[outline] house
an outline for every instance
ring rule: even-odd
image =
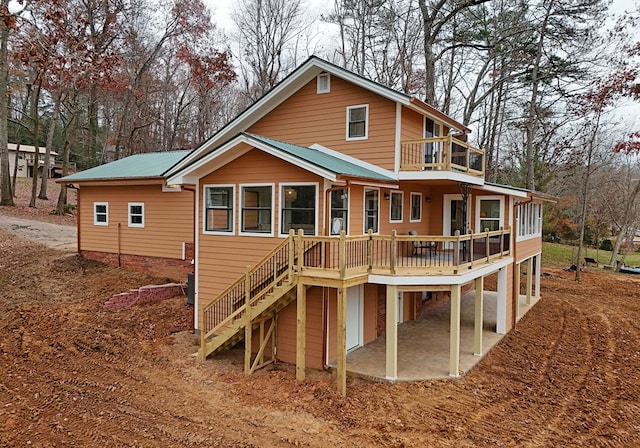
[[[177,280],[184,280],[193,269],[194,253],[194,193],[192,189],[167,185],[163,174],[190,152],[188,151],[167,152],[140,154],[73,174],[57,181],[77,190],[77,201],[78,253],[85,257]]]
[[[201,337],[200,357],[204,359],[245,339],[245,372],[250,373],[276,359],[295,364],[297,379],[304,379],[306,369],[335,366],[338,389],[346,394],[347,353],[385,336],[384,378],[392,381],[398,378],[398,323],[416,319],[428,312],[430,299],[445,300],[450,310],[449,341],[449,375],[459,376],[461,334],[460,329],[461,295],[466,291],[475,289],[474,353],[482,354],[483,300],[484,278],[497,278],[496,333],[507,333],[518,320],[520,295],[528,302],[539,296],[541,243],[542,203],[553,199],[539,193],[486,182],[484,152],[465,142],[470,129],[420,100],[388,88],[312,56],[285,79],[199,147],[154,179],[193,193],[193,225],[195,264],[195,326]],[[87,227],[98,227],[96,204],[109,202],[109,213],[115,213],[112,203],[120,193],[120,203],[137,202],[135,189],[127,187],[132,179],[123,180],[121,192],[93,179],[95,190],[85,194],[89,184],[80,186],[82,207],[95,207],[80,220],[80,246],[88,250],[82,239],[89,238]],[[520,286],[521,265],[527,266],[524,292]],[[170,214],[177,204],[162,202],[161,209]],[[143,248],[135,240],[129,250]]]
[[[9,157],[9,164],[10,174],[18,177],[29,178],[33,177],[33,172],[36,150],[35,146],[20,144],[8,143]],[[51,165],[49,168],[49,177],[54,177],[61,172],[62,167],[61,163],[55,163],[55,157],[59,154],[53,150],[50,152],[51,160]],[[38,164],[40,176],[45,162],[46,147],[38,147]]]

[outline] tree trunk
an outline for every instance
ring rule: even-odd
[[[65,206],[67,203],[67,184],[60,185],[61,186],[57,204],[56,209],[56,215],[63,215],[65,212]],[[69,143],[68,139],[66,139],[62,150],[63,154],[63,160],[62,173],[63,177],[68,174],[69,166]]]
[[[9,0],[2,0],[0,4],[0,183],[0,205],[14,205],[9,165],[8,136],[7,122],[8,120],[8,47],[9,27],[11,16],[8,9]]]
[[[55,101],[53,113],[50,122],[47,136],[44,166],[41,182],[40,191],[38,198],[43,200],[47,200],[47,184],[51,162],[51,158],[50,156],[53,144],[53,140],[55,131],[56,123],[58,119],[61,99],[61,95],[59,92]]]
[[[41,88],[41,80],[37,85],[33,94],[30,113],[33,125],[32,131],[34,138],[34,145],[35,149],[32,174],[32,191],[29,206],[35,208],[38,188],[38,174],[40,165],[39,162],[39,142],[38,138],[39,130],[39,124],[38,105]]]

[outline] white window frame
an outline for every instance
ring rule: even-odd
[[[276,223],[274,218],[275,208],[275,183],[247,183],[238,185],[239,192],[238,197],[238,216],[237,220],[239,226],[238,230],[238,234],[247,236],[270,237],[274,237],[274,227]],[[242,219],[242,214],[244,206],[243,202],[244,198],[244,187],[271,187],[271,228],[270,232],[260,232],[242,231],[243,222]]]
[[[315,231],[313,235],[304,234],[307,236],[317,236],[319,229],[318,215],[319,211],[319,182],[288,182],[286,183],[280,183],[278,186],[278,220],[277,224],[278,230],[278,235],[281,237],[288,237],[288,233],[282,233],[282,214],[284,202],[283,197],[283,193],[286,187],[307,186],[314,186],[316,191],[314,220],[314,225]]]
[[[221,235],[230,236],[236,234],[235,227],[235,220],[236,220],[234,207],[236,207],[236,186],[233,184],[204,184],[202,190],[203,194],[202,207],[203,212],[202,215],[202,230],[203,234],[212,235]],[[232,205],[230,231],[211,230],[207,230],[207,203],[208,195],[206,190],[210,188],[231,188],[232,192],[231,205]]]
[[[368,122],[369,112],[369,104],[362,104],[360,105],[348,106],[346,110],[346,141],[353,141],[364,140],[368,139],[368,132],[369,126]],[[365,108],[365,117],[364,124],[365,122],[364,136],[351,137],[349,132],[350,130],[350,111],[353,109],[358,109],[360,108]]]
[[[317,76],[317,94],[322,94],[329,93],[330,91],[330,74],[328,73],[322,73]],[[327,80],[326,81],[325,85],[323,85],[323,79]]]
[[[363,233],[367,234],[369,230],[366,225],[367,221],[366,208],[367,204],[366,193],[369,191],[376,191],[378,200],[377,202],[378,206],[377,211],[377,223],[376,225],[377,229],[372,234],[379,234],[380,230],[380,201],[381,203],[380,188],[364,188],[363,193]]]
[[[94,225],[101,226],[108,226],[109,224],[109,206],[108,202],[94,202],[93,210],[94,220]],[[103,206],[105,207],[105,211],[104,213],[98,213],[97,211],[97,207],[99,206]],[[97,218],[99,214],[101,215],[104,214],[106,219],[104,222],[98,221]]]
[[[144,203],[138,202],[130,202],[127,207],[128,223],[128,227],[137,228],[145,228],[145,210]],[[142,210],[140,215],[142,219],[142,223],[135,223],[131,220],[133,216],[139,216],[133,214],[131,209],[136,206],[140,206]]]
[[[423,210],[422,197],[422,193],[418,192],[412,192],[410,193],[409,222],[413,223],[416,222],[421,222],[422,220]],[[419,198],[418,202],[420,211],[419,214],[420,215],[418,219],[413,218],[413,197],[419,197]]]
[[[404,191],[390,191],[389,206],[389,223],[402,223],[404,214]],[[394,195],[400,195],[401,199],[400,200],[400,219],[393,219],[392,214],[393,199]]]
[[[483,196],[476,196],[475,209],[475,225],[476,233],[483,233],[485,229],[481,227],[481,220],[487,218],[481,218],[480,214],[481,212],[481,202],[487,200],[496,201],[496,200],[500,202],[500,211],[499,224],[498,228],[504,228],[504,216],[505,212],[504,197],[502,196],[496,196],[487,195]]]
[[[516,224],[516,229],[517,233],[516,238],[516,242],[542,237],[542,203],[524,203],[526,204],[521,204],[516,207],[516,215],[514,220]]]

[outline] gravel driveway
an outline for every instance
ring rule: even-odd
[[[33,242],[41,243],[68,253],[73,253],[77,252],[77,228],[73,226],[62,225],[32,220],[23,219],[10,216],[0,213],[0,230],[2,230]]]

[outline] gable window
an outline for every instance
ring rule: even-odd
[[[241,186],[241,232],[254,233],[272,234],[272,220],[273,186]]]
[[[476,219],[478,224],[477,231],[480,232],[484,232],[486,228],[490,231],[499,230],[503,225],[502,208],[503,210],[503,199],[499,197],[477,197],[477,203],[478,215]]]
[[[349,199],[348,195],[349,191],[348,189],[343,189],[339,190],[333,190],[330,194],[330,204],[331,210],[330,214],[331,218],[330,223],[330,235],[339,235],[341,230],[348,231],[348,209]]]
[[[135,227],[144,228],[144,203],[128,203],[128,227]]]
[[[316,214],[317,192],[317,185],[281,185],[280,193],[281,203],[281,215],[280,234],[286,234],[292,229],[296,231],[302,229],[305,235],[316,235]]]
[[[390,197],[390,222],[402,222],[403,218],[403,199],[404,197],[403,192],[391,192]]]
[[[422,215],[422,193],[414,193],[412,192],[410,196],[410,202],[411,206],[410,211],[410,222],[417,222],[421,221]]]
[[[317,76],[317,92],[318,94],[329,93],[330,91],[330,74],[327,73],[323,73]]]
[[[379,190],[375,189],[365,189],[364,219],[364,233],[367,233],[370,228],[374,233],[378,233],[379,229]]]
[[[367,139],[368,127],[368,105],[361,105],[357,106],[351,106],[347,108],[347,140],[352,140]]]
[[[233,217],[234,190],[233,186],[205,186],[204,192],[205,202],[205,231],[210,232],[233,232],[233,226],[234,224]]]
[[[104,202],[94,202],[94,225],[98,225],[107,226],[108,224],[108,203]]]

